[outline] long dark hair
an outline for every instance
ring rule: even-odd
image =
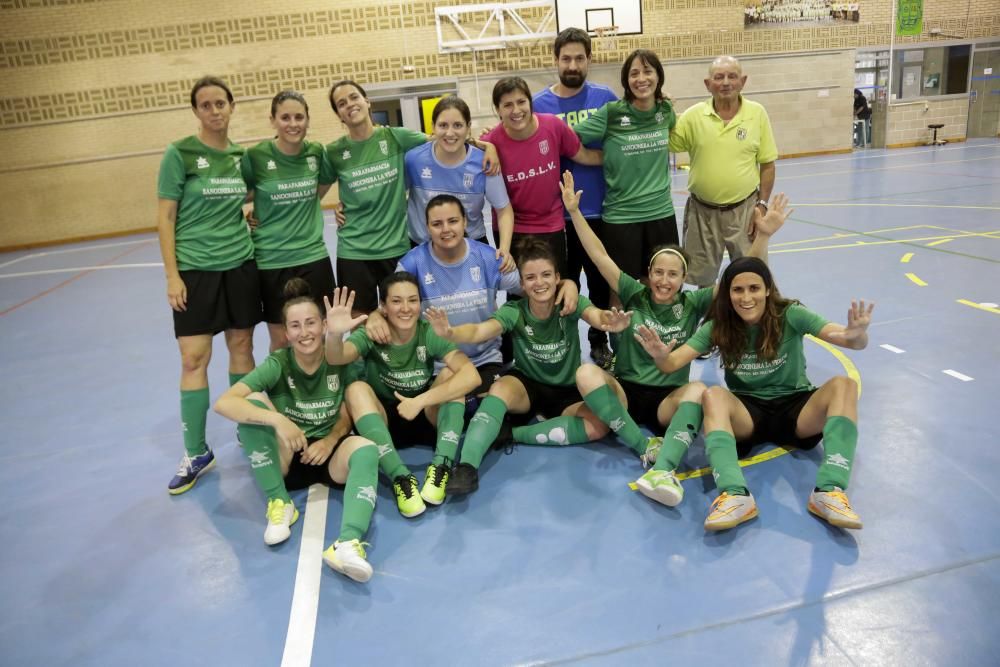
[[[761,277],[768,292],[762,317],[759,323],[760,330],[755,345],[755,351],[759,360],[768,361],[775,359],[781,341],[785,309],[790,305],[797,302],[782,297],[767,266],[761,259],[745,257],[733,261],[724,272],[706,319],[713,321],[712,336],[712,345],[720,351],[724,367],[735,368],[746,350],[749,339],[749,327],[733,308],[730,290],[734,278],[743,273],[755,273]]]
[[[657,83],[654,94],[656,103],[661,103],[664,99],[664,95],[662,90],[665,80],[665,76],[663,67],[659,58],[653,51],[646,49],[637,49],[627,56],[622,66],[620,74],[621,82],[623,89],[623,94],[625,101],[630,103],[634,101],[635,97],[629,85],[629,72],[635,60],[638,59],[642,62],[647,64],[654,69],[657,75]]]

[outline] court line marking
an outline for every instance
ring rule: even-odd
[[[938,167],[942,165],[967,163],[988,160],[997,160],[999,156],[990,156],[986,157],[974,158],[958,160],[937,161],[911,164],[897,165],[890,165],[882,167],[874,167],[866,169],[855,169],[843,171],[819,172],[805,174],[782,176],[782,182],[789,180],[833,175],[852,174],[863,174],[883,171],[887,171],[927,167]]]
[[[894,353],[899,354],[905,353],[905,350],[902,349],[889,344],[883,344],[879,346],[884,349]]]
[[[912,282],[919,286],[924,287],[928,284],[913,273],[909,272],[904,275]]]
[[[927,245],[918,245],[916,242],[934,240],[942,237],[938,236],[910,239],[886,239],[863,232],[854,232],[855,235],[868,236],[881,240],[873,241],[857,241],[853,243],[805,248],[788,248],[780,250],[772,250],[770,254],[775,254],[821,250],[864,247],[895,244],[913,245],[920,248],[927,249]],[[931,248],[932,251],[965,258],[983,261],[995,264],[1000,264],[1000,260],[967,253],[939,248]],[[998,233],[993,231],[981,233],[951,234],[947,236],[967,238],[981,237],[986,238],[997,238],[992,235]],[[803,220],[796,220],[805,224],[834,229],[840,229],[831,225]]]
[[[876,149],[886,151],[861,155],[854,154],[844,157],[830,157],[829,159],[807,160],[803,158],[788,158],[782,162],[788,161],[788,167],[815,164],[827,164],[835,162],[854,161],[869,159],[883,159],[901,157],[911,157],[929,152],[917,147],[912,147],[917,150],[900,151],[899,149]],[[947,151],[965,150],[987,148],[996,149],[1000,147],[994,144],[981,144],[977,145],[968,145],[934,149],[935,154]]]
[[[309,488],[302,529],[302,535],[287,631],[281,663],[281,667],[309,667],[311,663],[318,610],[320,586],[323,569],[322,555],[324,544],[329,492],[329,488],[320,484],[313,484]]]
[[[912,258],[915,254],[911,252],[912,253],[906,253],[901,257],[900,262],[903,263],[909,263]]]
[[[89,272],[100,270],[107,270],[129,268],[146,268],[163,267],[162,261],[152,263],[141,263],[91,266],[87,267],[80,267],[31,271],[14,273],[0,274],[0,279],[26,277],[83,271]]]
[[[945,374],[955,378],[964,382],[974,381],[974,378],[971,377],[951,369],[947,369],[942,371]]]
[[[151,240],[149,239],[142,240],[126,241],[87,246],[45,251],[24,255],[0,264],[0,268],[4,268],[8,266],[25,260],[54,255],[96,250],[127,245],[133,245],[147,243]]]
[[[0,317],[1,317],[23,306],[33,302],[57,290],[74,282],[80,278],[90,274],[94,270],[101,266],[105,266],[117,260],[142,248],[142,245],[135,246],[110,258],[106,261],[96,266],[70,277],[54,286],[36,294],[31,297],[13,305],[4,310],[0,311]],[[144,242],[147,244],[153,242],[153,238]]]
[[[936,246],[956,240],[952,237],[953,238],[948,238],[942,239],[928,243],[926,247],[932,247]]]
[[[1000,206],[955,205],[932,204],[920,203],[886,203],[835,202],[831,203],[795,203],[794,208],[821,207],[887,207],[910,208],[959,209],[982,210],[1000,210]]]
[[[969,306],[977,309],[996,314],[1000,314],[1000,308],[992,307],[977,303],[964,299],[958,299],[957,302],[961,304]]]
[[[858,387],[858,396],[860,400],[862,389],[862,382],[859,370],[846,354],[836,347],[820,339],[806,334],[805,338],[815,343],[829,352],[840,362],[848,376],[856,382]],[[738,461],[741,468],[747,467],[777,458],[788,453],[794,448],[783,446],[778,446],[773,449],[761,453],[747,459],[742,459]],[[676,478],[680,481],[697,478],[711,474],[711,466],[701,468],[678,473]],[[629,482],[628,487],[633,491],[637,490],[636,482]]]

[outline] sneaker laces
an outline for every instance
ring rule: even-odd
[[[726,492],[722,492],[713,502],[711,506],[711,512],[715,512],[720,505],[730,498],[730,495]]]
[[[267,515],[269,523],[276,524],[281,524],[285,522],[285,513],[286,503],[279,499],[273,499],[268,502]]]
[[[838,488],[824,493],[829,496],[843,504],[847,509],[853,511],[845,492]]]
[[[357,539],[353,539],[345,542],[339,542],[335,548],[336,552],[341,546],[345,546],[351,549],[351,551],[355,553],[365,560],[366,556],[366,552],[364,547],[368,547],[372,546],[367,542],[363,542]]]
[[[412,497],[416,492],[416,478],[412,475],[408,475],[406,476],[400,476],[396,482],[404,496],[408,499]]]
[[[433,467],[432,485],[439,487],[443,484],[444,477],[449,473],[448,458],[444,464],[431,466]]]
[[[190,473],[193,467],[192,462],[192,458],[186,453],[181,460],[176,474],[181,477],[185,476]]]

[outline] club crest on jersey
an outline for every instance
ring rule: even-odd
[[[529,325],[528,325],[524,327],[524,330],[527,335],[532,336],[534,335],[533,328]]]
[[[631,121],[629,117],[627,116],[622,116],[620,123],[621,127],[628,127],[631,125]]]
[[[329,391],[335,392],[339,390],[340,384],[340,380],[338,375],[327,375],[327,386]]]
[[[426,362],[427,357],[426,348],[425,346],[417,346],[416,351],[417,357],[420,362]]]
[[[481,270],[479,266],[471,266],[470,269],[470,277],[473,282],[480,282],[481,278]]]
[[[425,179],[429,179],[433,178],[432,171],[429,167],[424,167],[421,171],[421,178]]]
[[[550,150],[549,144],[547,139],[543,139],[538,143],[539,150],[542,155],[547,155]]]
[[[736,133],[737,139],[741,141],[745,139],[747,135],[747,131],[746,128],[740,127],[737,131]]]
[[[664,117],[663,113],[658,111],[655,115],[655,120],[658,124],[663,122],[664,118]]]
[[[306,160],[308,167],[311,171],[318,171],[318,165],[317,160],[315,156],[307,156]]]
[[[241,162],[241,157],[239,156],[232,156],[234,161],[234,166],[239,166]]]
[[[348,150],[344,150],[342,154],[342,160],[346,161],[350,159],[351,157],[351,152]]]
[[[675,318],[681,318],[684,309],[682,304],[679,303],[672,306],[672,313]]]
[[[468,173],[463,175],[463,184],[466,189],[471,189],[474,184],[474,175]]]
[[[268,160],[266,166],[267,170],[276,170],[277,168],[276,164],[274,160]]]
[[[381,358],[384,362],[389,363],[390,361],[390,356],[387,352],[383,351],[379,353]]]
[[[200,155],[197,159],[196,165],[198,169],[204,169],[209,167],[209,163],[207,159]]]
[[[383,155],[388,155],[388,144],[387,140],[379,140],[379,148]]]
[[[295,383],[292,377],[288,376],[290,377],[286,377],[286,381],[289,388],[289,389],[293,390],[296,389]]]
[[[435,279],[433,273],[427,271],[424,275],[423,281],[425,285],[430,285],[435,283]]]

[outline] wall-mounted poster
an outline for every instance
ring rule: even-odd
[[[745,0],[745,13],[744,22],[745,28],[764,28],[791,27],[809,24],[824,23],[859,22],[859,3],[836,2],[829,0]]]

